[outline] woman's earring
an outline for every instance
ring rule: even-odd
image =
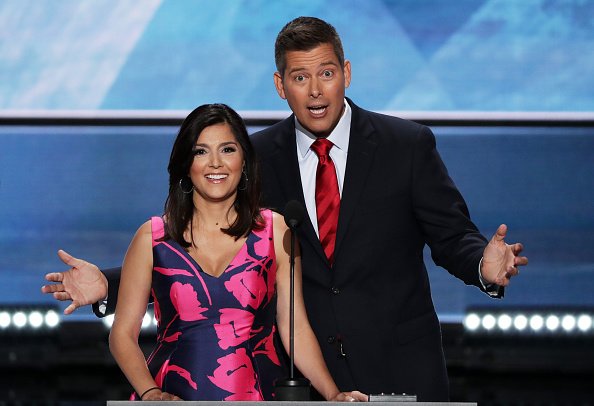
[[[245,171],[245,166],[242,170],[242,179],[245,178],[245,184],[243,188],[238,186],[238,190],[243,191],[247,189],[248,183],[248,177],[246,172]]]
[[[191,194],[193,192],[194,188],[193,184],[189,190],[184,190],[183,185],[183,180],[187,178],[181,178],[179,182],[179,187],[182,192],[182,193],[187,194]]]

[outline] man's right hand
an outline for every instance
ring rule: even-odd
[[[41,291],[44,293],[51,293],[56,300],[63,301],[71,300],[72,302],[64,311],[65,316],[70,314],[79,307],[95,303],[106,298],[108,290],[108,282],[106,278],[97,266],[86,261],[74,257],[62,250],[58,250],[58,255],[63,262],[71,267],[68,271],[49,273],[45,275],[46,280],[58,283],[42,286]]]

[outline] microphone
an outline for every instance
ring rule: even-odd
[[[286,205],[284,211],[284,219],[286,224],[292,231],[300,225],[302,220],[304,216],[304,209],[302,204],[296,200],[290,200]]]
[[[294,284],[295,236],[295,230],[301,223],[303,219],[305,211],[302,204],[295,200],[291,200],[286,204],[284,212],[284,219],[291,232],[290,255],[290,323],[289,327],[290,343],[289,347],[290,367],[290,375],[288,378],[275,380],[274,384],[275,390],[275,400],[280,401],[306,401],[310,400],[310,382],[306,378],[294,378]]]

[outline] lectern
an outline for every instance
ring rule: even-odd
[[[310,401],[284,401],[262,402],[214,401],[183,401],[184,406],[344,406],[350,402],[330,402],[322,401],[318,402]],[[457,402],[370,402],[374,406],[477,406],[477,403]],[[141,406],[173,406],[178,403],[173,402],[157,401],[143,401]],[[107,401],[107,406],[138,406],[139,402],[125,401]]]

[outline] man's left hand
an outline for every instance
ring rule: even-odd
[[[481,268],[481,275],[486,282],[502,286],[508,286],[511,278],[519,275],[519,266],[523,266],[528,264],[528,258],[523,256],[519,256],[523,249],[522,243],[506,244],[504,240],[507,232],[507,226],[503,224],[498,227],[496,232],[489,242],[483,253],[483,258]]]

